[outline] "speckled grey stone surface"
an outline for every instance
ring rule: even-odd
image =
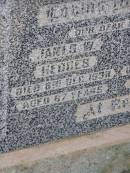
[[[1,97],[0,102],[1,106],[0,117],[0,152],[7,152],[18,148],[22,148],[74,135],[77,135],[128,123],[130,122],[130,0],[97,0],[95,1],[79,0],[0,0],[0,79]]]

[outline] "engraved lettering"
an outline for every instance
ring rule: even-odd
[[[88,57],[83,59],[77,59],[69,61],[60,62],[56,63],[48,64],[40,66],[38,66],[36,67],[36,71],[34,71],[34,74],[36,78],[40,78],[49,76],[53,75],[57,75],[62,73],[66,73],[68,72],[81,70],[90,68],[94,67],[94,64],[95,66],[97,61],[95,56],[90,56],[92,57]]]
[[[33,99],[28,100],[16,101],[16,106],[19,111],[31,109],[43,106],[48,105],[54,104],[61,103],[69,101],[75,101],[79,99],[88,98],[91,96],[101,94],[106,93],[108,89],[108,86],[106,85],[98,85],[100,86],[95,86],[87,88],[85,88],[78,90],[67,92],[47,96]],[[39,100],[40,98],[40,102]]]
[[[38,17],[38,23],[40,27],[47,25],[59,23],[67,23],[67,22],[80,20],[94,18],[104,16],[106,15],[109,16],[113,14],[119,14],[125,12],[129,12],[130,1],[128,0],[120,0],[96,1],[92,1],[82,0],[84,1],[72,2],[64,3],[52,5],[47,5],[41,8]]]
[[[32,52],[29,57],[30,58],[32,62],[38,63],[44,61],[48,59],[52,59],[57,58],[62,59],[67,56],[72,56],[73,54],[73,56],[81,54],[85,54],[83,53],[88,52],[96,51],[100,50],[103,43],[101,40],[101,38],[96,38],[98,39],[95,39],[91,41],[82,41],[80,42],[67,44],[63,44],[59,46],[55,46],[47,48],[41,49],[43,50],[38,49],[37,51],[37,49],[33,51]]]
[[[100,101],[90,103],[82,104],[84,105],[79,105],[75,114],[76,120],[76,122],[80,123],[81,122],[90,120],[96,118],[98,118],[106,116],[110,116],[121,113],[126,112],[130,112],[130,95],[126,96],[123,96],[111,99],[108,99]]]
[[[94,34],[102,34],[108,32],[112,32],[116,30],[121,30],[125,29],[130,28],[130,20],[127,19],[125,20],[115,22],[111,22],[102,24],[100,24],[93,26],[93,25],[75,28],[73,28],[69,31],[67,37],[69,38],[67,39],[73,38],[77,38],[82,37],[82,38],[86,37],[90,39],[91,39],[91,36],[92,38]]]
[[[70,76],[55,80],[51,80],[51,81],[44,82],[37,84],[29,85],[29,86],[27,85],[16,88],[12,88],[11,92],[11,96],[15,97],[19,97],[29,95],[34,95],[40,93],[42,93],[46,91],[55,90],[68,87],[75,86],[80,84],[89,83],[97,81],[101,81],[111,79],[114,77],[115,73],[113,69],[109,70],[107,70],[96,72],[95,72],[84,74],[73,74]],[[30,92],[28,92],[28,88],[30,88]],[[19,91],[21,92],[16,92]]]

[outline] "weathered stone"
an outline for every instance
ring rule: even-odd
[[[130,125],[116,128],[109,129],[104,132],[100,132],[95,134],[87,135],[69,139],[59,141],[48,144],[40,145],[40,146],[4,154],[0,156],[0,173],[62,173],[120,173],[130,173]]]
[[[54,140],[68,136],[77,135],[115,126],[128,123],[130,122],[130,28],[130,0],[109,0],[105,1],[97,0],[52,0],[2,0],[0,3],[0,79],[1,97],[0,126],[0,152],[4,152]]]

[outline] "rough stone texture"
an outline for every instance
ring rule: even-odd
[[[1,39],[0,46],[0,86],[1,90],[0,97],[0,152],[7,152],[18,148],[22,148],[70,136],[83,134],[128,123],[130,122],[130,28],[130,0],[95,0],[97,1],[77,0],[2,0],[0,3],[0,35]]]
[[[0,173],[62,173],[120,173],[130,173],[130,126],[126,126],[124,127],[116,128],[88,136],[83,136],[76,138],[68,139],[51,144],[45,145],[47,144],[41,146],[14,152],[8,154],[4,154],[0,158]],[[121,134],[121,137],[118,135]]]

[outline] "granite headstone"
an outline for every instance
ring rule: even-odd
[[[1,0],[0,3],[0,93],[0,151],[1,153],[42,143],[70,136],[78,135],[116,126],[125,124],[130,122],[130,0]]]

